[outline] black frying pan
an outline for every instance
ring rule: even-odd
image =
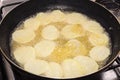
[[[88,0],[31,0],[29,1],[24,3],[14,9],[8,13],[6,17],[3,19],[0,25],[0,44],[1,50],[3,55],[10,64],[11,64],[12,68],[24,77],[25,79],[30,80],[39,80],[48,79],[48,78],[40,76],[37,76],[33,74],[29,73],[25,71],[20,67],[16,64],[11,55],[10,46],[10,39],[12,31],[15,29],[16,25],[20,22],[24,20],[28,17],[32,15],[34,15],[39,12],[45,12],[49,10],[59,9],[65,11],[71,11],[80,12],[84,14],[85,14],[93,19],[94,19],[100,23],[105,29],[108,33],[110,37],[112,45],[111,52],[112,52],[109,59],[108,60],[105,66],[98,71],[92,74],[81,77],[75,78],[73,79],[86,80],[99,80],[97,75],[102,71],[106,70],[112,63],[117,57],[120,49],[120,25],[116,18],[106,9],[98,4],[90,1]]]

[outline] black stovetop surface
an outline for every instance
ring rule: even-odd
[[[7,61],[6,63],[5,59],[2,58],[0,54],[0,80],[25,80],[21,78],[23,77],[20,77],[18,73],[12,70],[12,69],[8,63],[7,65]],[[120,20],[120,0],[96,0],[97,2],[103,5],[109,9],[110,11],[114,13],[119,20]],[[118,68],[112,68],[114,69],[105,72],[99,75],[101,76],[98,77],[102,78],[97,80],[120,80],[120,69]],[[24,0],[4,0],[2,5],[3,5],[6,4],[4,5],[9,4],[15,2],[26,1]],[[2,9],[3,11],[2,17],[3,16],[5,16],[9,10],[10,10],[16,6],[9,6],[11,7],[7,7]],[[119,63],[120,64],[118,61],[117,65]],[[116,64],[116,62],[113,63]]]

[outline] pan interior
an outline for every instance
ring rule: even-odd
[[[54,0],[48,0],[50,1],[42,0],[33,0],[35,1],[30,1],[23,4],[19,6],[13,10],[5,17],[0,26],[0,36],[3,38],[0,38],[0,43],[1,47],[5,53],[5,54],[8,58],[14,62],[13,58],[11,57],[10,44],[10,40],[11,34],[14,30],[20,21],[24,21],[27,18],[39,12],[43,12],[50,11],[54,10],[59,9],[63,11],[67,11],[78,12],[82,13],[97,21],[105,28],[106,32],[108,32],[109,36],[110,36],[112,48],[111,49],[111,55],[106,64],[110,63],[116,56],[117,55],[120,48],[120,40],[119,33],[120,35],[119,29],[120,31],[119,24],[112,14],[110,13],[105,9],[104,9],[98,5],[92,2],[88,1],[75,0],[77,1],[75,2],[72,0],[65,0],[67,1],[61,0],[58,1]],[[98,11],[99,10],[101,11]]]

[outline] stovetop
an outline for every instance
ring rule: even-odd
[[[0,80],[24,80],[17,72],[13,70],[9,64],[7,63],[5,59],[1,57],[1,54],[0,56]],[[110,70],[104,72],[99,75],[98,79],[99,80],[120,80],[120,67],[116,66],[117,65],[119,64],[120,66],[120,56],[113,64]],[[118,19],[120,22],[120,0],[92,0],[90,1],[95,1],[101,4],[110,10]],[[27,0],[1,0],[2,2],[0,4],[0,9],[2,9],[2,12],[0,12],[1,15],[0,15],[2,19],[2,17],[3,17],[11,10],[15,7],[19,5],[20,2],[21,4],[21,1],[24,2],[22,1],[27,1]],[[14,3],[17,5],[10,5]],[[101,79],[99,79],[100,76]],[[2,7],[3,6],[5,7]]]

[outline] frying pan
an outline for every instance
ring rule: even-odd
[[[105,71],[115,60],[117,58],[120,48],[120,25],[118,21],[113,14],[112,14],[106,9],[99,4],[88,0],[31,0],[24,3],[23,3],[8,13],[1,22],[0,27],[0,47],[2,54],[5,58],[10,64],[15,71],[22,75],[21,77],[22,77],[28,80],[39,80],[54,79],[52,78],[48,78],[40,76],[35,75],[25,71],[18,65],[12,57],[11,54],[10,45],[11,35],[13,31],[20,22],[23,21],[27,18],[38,13],[39,12],[44,12],[57,9],[64,11],[71,11],[78,12],[82,13],[95,20],[99,22],[105,29],[108,33],[111,41],[111,54],[105,65],[100,69],[96,72],[82,77],[73,78],[73,79],[86,80],[95,80],[95,79],[99,80],[97,75],[101,72]]]

